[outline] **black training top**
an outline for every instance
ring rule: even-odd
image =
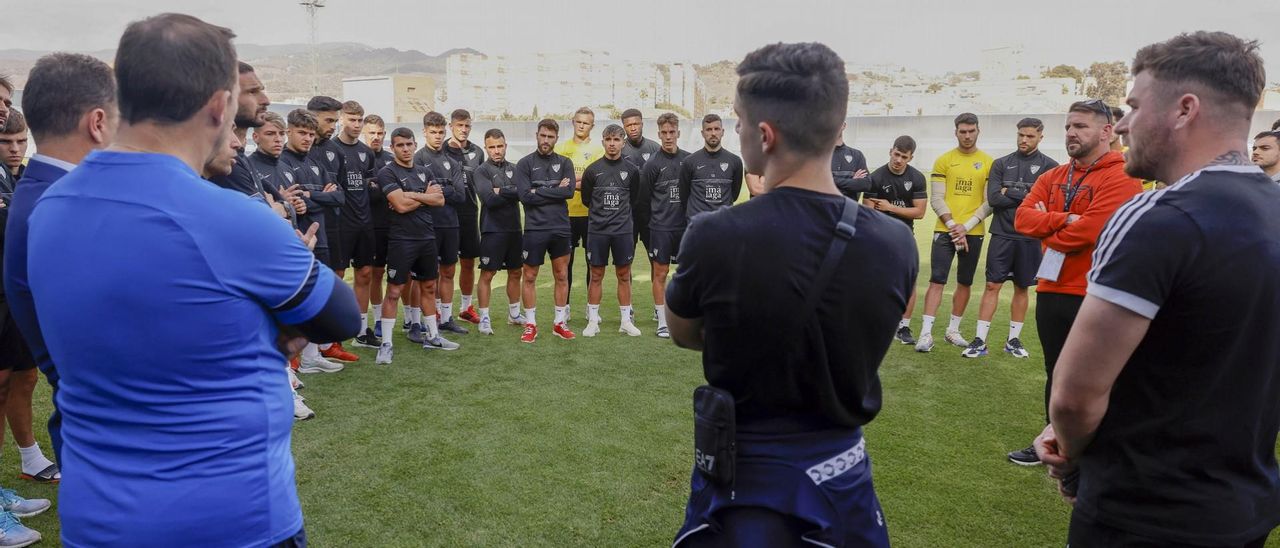
[[[1276,457],[1277,431],[1280,427],[1280,279],[1280,188],[1254,166],[1214,166],[1194,173],[1166,189],[1138,195],[1112,214],[1097,243],[1087,293],[1151,319],[1150,327],[1116,379],[1096,435],[1079,460],[1081,476],[1075,510],[1103,524],[1170,543],[1239,547],[1280,525],[1280,473]]]
[[[572,160],[554,152],[544,157],[536,151],[521,159],[516,165],[514,180],[524,207],[525,219],[525,231],[552,231],[560,235],[571,235],[567,201],[572,198],[574,191],[574,174]],[[569,185],[560,186],[566,178]]]
[[[338,151],[343,155],[347,173],[346,184],[339,183],[347,195],[342,210],[343,228],[360,229],[372,227],[372,215],[370,209],[369,183],[375,176],[374,154],[368,146],[359,140],[354,144],[349,145],[338,139],[334,139],[330,142],[336,143]]]
[[[234,161],[231,174],[224,176],[216,176],[209,179],[213,183],[223,188],[236,191],[252,197],[261,197],[262,188],[260,184],[253,176],[247,163],[247,157],[241,148]]]
[[[482,233],[521,233],[520,208],[520,198],[518,190],[514,182],[515,166],[505,160],[499,164],[488,160],[475,170],[476,190],[481,202],[480,228]],[[496,188],[499,192],[495,193]]]
[[[378,184],[375,176],[369,187],[369,199],[372,222],[375,229],[384,230],[389,229],[391,209],[383,191]],[[379,173],[382,168],[394,162],[394,154],[385,149],[374,151],[374,174]]]
[[[1017,232],[1014,223],[1016,211],[1040,175],[1060,164],[1037,149],[1030,154],[1025,155],[1017,151],[993,161],[990,170],[986,188],[987,200],[993,211],[993,220],[991,224],[990,233],[1011,239],[1034,240]],[[1002,195],[1001,189],[1006,189]]]
[[[298,229],[305,232],[312,224],[317,223],[321,225],[317,233],[316,249],[326,249],[330,246],[324,224],[326,212],[339,209],[345,199],[345,192],[339,189],[324,193],[325,181],[324,172],[315,159],[286,148],[279,157],[279,164],[289,171],[293,183],[299,185],[311,195],[303,198],[307,208],[307,213],[299,217]]]
[[[633,144],[630,139],[624,139],[622,153],[622,157],[638,169],[642,169],[646,163],[654,157],[661,149],[661,145],[655,141],[642,137],[639,144]]]
[[[869,171],[864,154],[860,151],[845,144],[835,146],[833,151],[831,167],[836,186],[845,195],[855,200],[859,200],[859,193],[868,191],[871,187],[871,180],[866,176],[855,179],[855,174],[860,170]]]
[[[639,169],[624,158],[613,160],[603,157],[587,167],[582,178],[581,195],[582,202],[589,210],[588,232],[596,234],[632,234],[634,229],[634,206],[639,194]]]
[[[435,239],[432,211],[439,208],[421,204],[415,209],[406,213],[392,212],[388,235],[388,240],[425,241]],[[386,194],[399,190],[405,192],[425,192],[428,185],[440,184],[433,180],[427,169],[422,166],[416,165],[411,168],[406,168],[393,162],[380,170],[377,176],[379,184]]]
[[[345,183],[348,179],[344,156],[335,139],[328,139],[322,140],[318,138],[307,155],[315,160],[325,173],[325,183],[331,182],[336,184],[340,190],[344,190],[344,207],[345,205]],[[340,230],[339,222],[342,215],[342,208],[325,211],[325,228],[331,232],[336,232]]]
[[[893,173],[887,164],[874,171],[868,178],[870,186],[863,194],[863,199],[882,199],[898,207],[912,207],[914,199],[927,199],[926,180],[924,175],[908,164],[902,175]],[[898,217],[890,215],[903,221],[911,228],[914,224],[914,219]]]
[[[649,230],[670,231],[680,231],[686,227],[686,216],[684,200],[680,185],[681,164],[690,153],[678,149],[673,155],[660,149],[645,165],[642,169],[637,209],[649,211]]]
[[[439,229],[460,228],[458,208],[463,207],[467,197],[463,172],[460,164],[448,156],[443,149],[434,151],[424,146],[414,155],[414,164],[425,168],[429,176],[441,184],[445,192],[446,202],[444,206],[430,208],[434,219],[434,228]]]
[[[691,219],[698,214],[732,206],[740,192],[743,179],[743,165],[739,157],[722,148],[714,152],[708,152],[705,147],[690,154],[682,164],[680,179],[681,195],[685,200],[687,217]]]
[[[486,155],[483,149],[473,142],[468,141],[465,147],[459,148],[449,138],[444,147],[446,154],[460,167],[465,187],[465,202],[460,204],[455,208],[460,218],[467,219],[474,219],[478,213],[477,204],[477,191],[475,186],[474,175],[475,170],[486,161]]]
[[[919,257],[910,231],[899,222],[863,209],[856,222],[856,231],[818,303],[816,314],[800,310],[831,242],[846,198],[783,186],[737,206],[691,219],[680,249],[681,266],[667,287],[667,306],[680,317],[702,319],[705,332],[704,373],[709,383],[734,394],[740,430],[788,431],[859,427],[871,421],[881,409],[881,388],[877,370],[888,349],[914,284]]]

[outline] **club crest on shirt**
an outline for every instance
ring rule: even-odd
[[[1037,165],[1032,165],[1031,167],[1030,165],[1030,170],[1031,174],[1035,175],[1039,171],[1041,166]]]
[[[725,162],[724,163],[720,163],[720,167],[723,172],[727,172],[727,171],[729,167],[729,163]]]
[[[284,175],[286,179],[287,179],[289,183],[293,183],[295,181],[291,172],[284,172]]]
[[[425,183],[427,178],[425,173],[419,172],[417,175],[420,180]]]
[[[650,158],[651,157],[651,153],[642,153],[642,159],[647,162]]]
[[[590,152],[588,151],[584,151],[582,154],[584,160],[589,160],[590,158]]]
[[[852,163],[853,156],[850,154],[846,154],[844,157],[847,163]]]
[[[467,158],[470,159],[474,159],[476,155],[476,153],[474,152],[470,152],[467,154]]]
[[[979,170],[982,168],[983,164],[982,162],[974,162],[973,166],[975,170]]]
[[[360,162],[363,163],[367,160],[367,154],[363,152],[359,152],[358,155]]]
[[[629,173],[627,172],[622,172],[620,175],[622,180],[625,181],[628,177]]]
[[[904,188],[906,191],[910,191],[913,185],[913,181],[906,181],[904,184]]]
[[[556,164],[552,166],[551,165],[553,172],[558,173],[559,173],[561,168],[560,164]]]
[[[512,178],[514,173],[512,170],[508,170],[504,172],[506,173],[505,174],[508,179]]]
[[[320,174],[320,170],[318,166],[311,166],[311,169],[315,175],[319,176]]]
[[[387,270],[387,273],[389,277],[394,278],[396,277],[396,274],[397,270],[393,268]]]
[[[447,170],[451,169],[451,163],[447,161],[443,163],[444,168]]]
[[[326,151],[326,156],[329,162],[333,162],[335,159],[335,153],[331,151]]]

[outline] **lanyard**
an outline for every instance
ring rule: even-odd
[[[1067,177],[1067,183],[1064,192],[1064,212],[1069,212],[1072,203],[1076,197],[1084,180],[1093,168],[1102,158],[1101,156],[1088,166],[1078,181],[1073,180],[1074,166],[1074,161],[1070,162]]]

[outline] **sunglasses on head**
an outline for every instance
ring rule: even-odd
[[[1090,99],[1092,100],[1082,101],[1075,104],[1103,115],[1105,116],[1108,124],[1114,124],[1114,119],[1112,115],[1111,109],[1102,99]]]

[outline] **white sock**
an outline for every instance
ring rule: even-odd
[[[632,323],[631,314],[632,306],[628,305],[626,306],[620,306],[621,318],[622,323]]]
[[[486,320],[490,318],[490,308],[480,308],[479,310],[480,316],[482,320]]]
[[[899,324],[899,328],[903,328],[905,327],[909,328],[910,322],[910,318],[902,318]]]
[[[360,315],[361,317],[361,323],[362,327],[368,325],[368,316],[367,312],[365,313]]]
[[[950,316],[950,320],[947,331],[948,333],[953,332],[959,332],[960,324],[962,320],[962,316],[957,316],[953,314]]]
[[[977,322],[976,333],[976,337],[986,341],[989,333],[990,327],[990,321],[985,321],[980,320]]]
[[[568,311],[566,306],[556,306],[555,308],[553,325],[562,323],[565,319]]]
[[[381,324],[382,331],[385,335],[381,341],[389,345],[392,344],[393,338],[391,334],[394,332],[396,321],[394,318],[387,319],[387,317],[379,320]]]
[[[33,475],[37,474],[50,466],[54,463],[44,456],[40,449],[38,443],[34,443],[31,447],[19,447],[22,463],[22,470],[24,474]]]
[[[514,318],[520,314],[520,303],[508,304],[509,313],[509,317]]]
[[[318,346],[319,350],[326,350],[332,347],[332,343],[327,343],[319,345]]]
[[[406,307],[406,318],[407,322],[411,325],[421,323],[420,313],[420,309],[416,307]]]
[[[452,315],[453,307],[452,303],[442,303],[438,309],[440,313],[440,318],[442,323],[446,323],[452,320]]]
[[[665,315],[665,305],[655,305],[655,309],[657,313],[658,323],[658,327],[667,327],[667,321]]]
[[[1009,331],[1008,340],[1019,338],[1023,326],[1023,322],[1011,322]]]
[[[437,313],[439,313],[443,304],[441,300],[437,298],[435,301]]]
[[[531,308],[525,308],[525,319],[527,324],[536,325],[536,307]]]
[[[935,317],[930,315],[923,315],[922,320],[921,336],[931,334],[931,333],[935,319]]]
[[[302,358],[309,361],[310,360],[320,359],[319,348],[315,343],[308,343],[304,348],[302,352]]]
[[[466,294],[461,295],[461,309],[465,311],[465,310],[469,309],[472,303],[472,295]]]
[[[439,334],[437,320],[435,316],[431,315],[426,318],[425,325],[429,339],[435,339]]]
[[[588,321],[593,321],[600,322],[599,309],[599,305],[588,304]]]

